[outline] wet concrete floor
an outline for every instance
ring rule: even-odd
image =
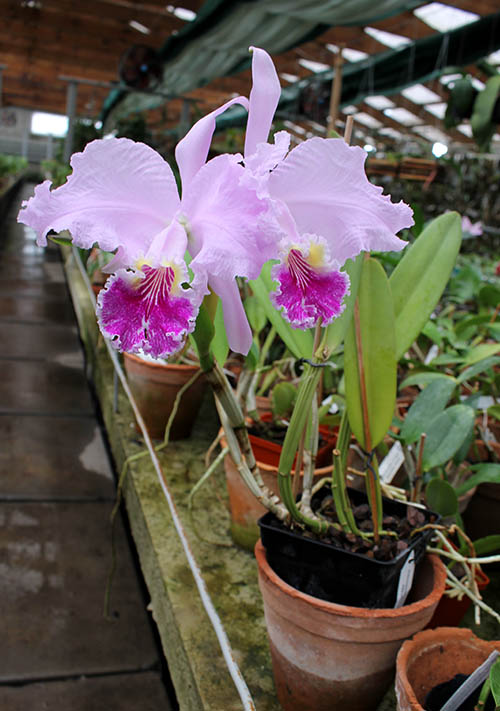
[[[167,711],[172,708],[161,673],[160,656],[146,609],[148,601],[141,586],[124,528],[119,520],[116,533],[117,567],[113,583],[109,619],[103,615],[106,584],[112,561],[110,515],[115,499],[115,481],[96,415],[95,406],[84,373],[84,359],[57,246],[38,248],[32,230],[15,222],[21,201],[32,194],[34,186],[27,184],[18,192],[0,229],[0,527],[0,711],[36,711],[55,708],[66,711]]]

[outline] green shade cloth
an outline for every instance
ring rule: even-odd
[[[500,48],[500,12],[483,17],[475,22],[446,33],[439,33],[397,49],[375,55],[359,62],[345,65],[343,69],[342,82],[341,106],[360,103],[366,96],[399,93],[402,89],[415,83],[429,81],[448,71],[472,64]],[[303,113],[304,96],[313,86],[318,100],[327,101],[334,71],[328,70],[283,89],[278,109],[279,115],[298,117]],[[222,129],[245,124],[247,113],[239,107],[228,111],[217,120],[217,129]]]
[[[250,66],[249,46],[254,45],[264,48],[272,55],[279,54],[315,38],[333,26],[362,26],[411,9],[423,4],[420,0],[362,0],[250,0],[206,0],[194,21],[185,25],[179,32],[168,39],[159,52],[163,65],[163,77],[157,90],[172,97],[182,95],[215,79],[242,71]],[[127,91],[119,88],[112,91],[105,102],[101,118],[114,122],[119,116],[156,107],[166,102],[165,96]]]

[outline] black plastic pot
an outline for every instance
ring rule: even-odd
[[[413,536],[407,548],[390,561],[379,561],[364,554],[352,552],[287,528],[271,513],[267,513],[259,521],[262,542],[266,550],[267,561],[274,571],[288,584],[300,591],[326,601],[358,607],[373,608],[391,608],[395,606],[401,570],[410,553],[414,551],[416,568],[423,558],[427,544],[432,534],[432,529]],[[405,517],[407,504],[383,498],[384,515]],[[365,493],[349,489],[349,495],[354,506],[367,502]],[[439,516],[432,512],[422,509],[427,521],[439,521]],[[324,488],[316,495],[321,497],[327,493]]]

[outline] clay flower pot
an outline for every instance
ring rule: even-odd
[[[375,711],[392,680],[396,655],[403,641],[424,627],[430,619],[444,590],[446,575],[445,567],[437,556],[427,556],[419,569],[411,595],[412,602],[398,609],[368,609],[336,604],[317,599],[299,591],[282,581],[267,563],[264,547],[259,540],[255,548],[262,596],[273,664],[274,677],[279,701],[284,711]]]
[[[479,639],[470,630],[463,628],[441,627],[433,630],[426,630],[415,635],[413,639],[406,641],[402,646],[397,657],[396,687],[397,707],[398,711],[424,711],[425,696],[436,686],[452,678],[459,673],[469,675],[488,658],[492,651],[500,649],[500,641],[490,642]]]
[[[224,459],[224,465],[231,517],[230,532],[234,542],[247,550],[252,551],[260,535],[257,521],[268,511],[251,492],[242,479],[230,455],[228,453]],[[279,495],[278,486],[278,468],[256,458],[264,483],[268,489]],[[332,466],[315,469],[315,481],[331,474]],[[226,439],[221,437],[221,447],[226,447]]]
[[[165,364],[160,362],[148,361],[128,353],[124,353],[124,361],[128,382],[150,435],[153,439],[163,439],[165,430],[177,393],[198,370],[197,366],[177,364]],[[195,419],[202,402],[205,386],[205,381],[202,375],[183,393],[170,433],[170,440],[178,440],[189,436]]]

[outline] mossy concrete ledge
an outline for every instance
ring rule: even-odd
[[[151,609],[160,634],[165,655],[182,711],[240,711],[242,704],[226,666],[216,637],[202,603],[149,456],[145,455],[130,462],[124,485],[124,494],[129,518],[143,573],[151,598]],[[253,555],[234,546],[229,535],[229,519],[223,470],[216,472],[195,497],[192,518],[187,507],[189,493],[205,470],[204,454],[217,432],[217,420],[210,393],[208,393],[190,439],[172,443],[158,455],[194,554],[230,641],[235,658],[248,685],[258,711],[277,711],[279,707],[275,694],[261,599],[257,582],[257,570]],[[84,282],[70,250],[63,248],[66,273],[86,353],[89,373],[95,385],[117,470],[120,474],[127,458],[145,451],[142,439],[136,430],[132,411],[120,386],[115,397],[113,368],[102,339],[98,334],[93,306]]]

